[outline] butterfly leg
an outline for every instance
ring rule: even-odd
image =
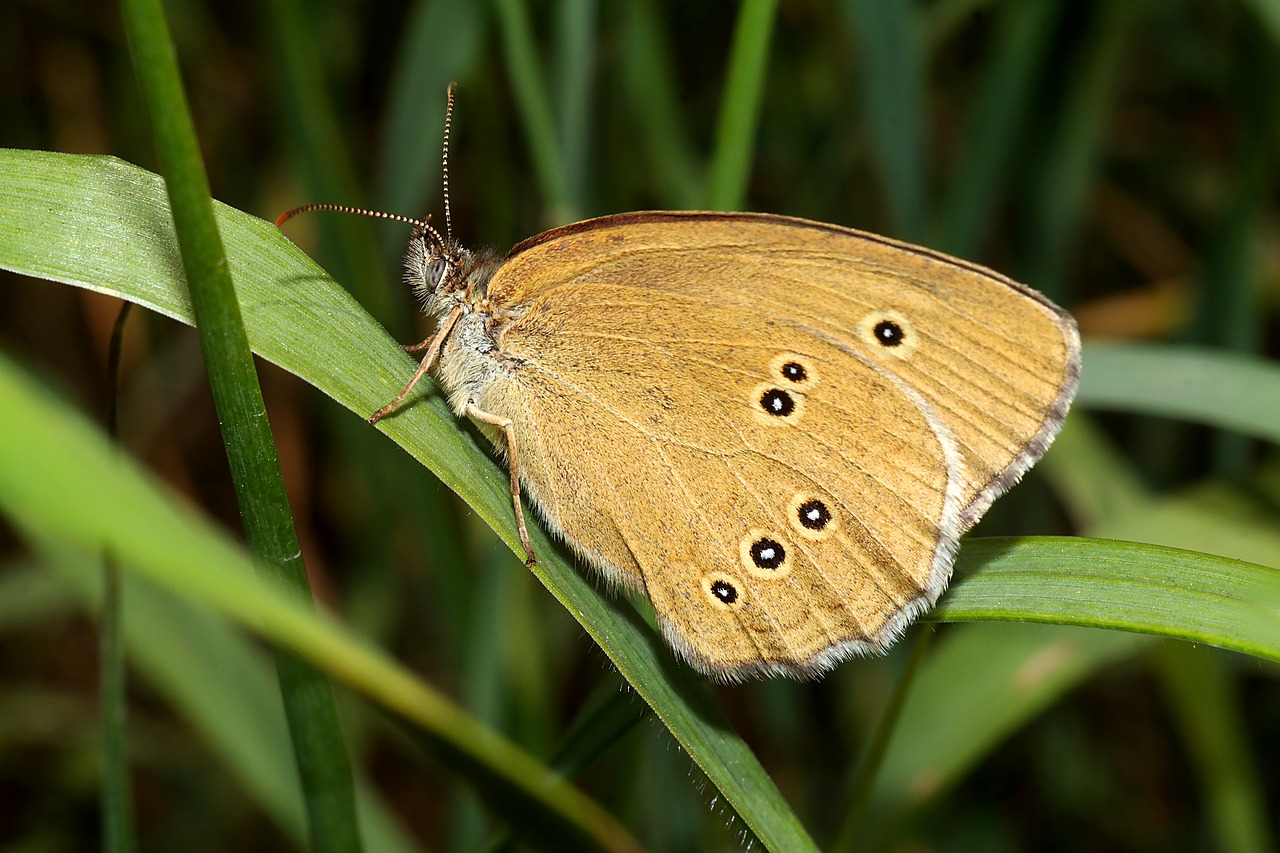
[[[464,312],[464,308],[459,304],[447,317],[433,337],[421,344],[414,345],[405,351],[416,351],[426,348],[427,352],[410,380],[391,402],[378,410],[367,419],[370,424],[375,424],[384,417],[398,409],[405,401],[416,385],[436,361],[445,339]]]
[[[510,419],[491,414],[478,409],[470,399],[465,407],[465,414],[478,421],[498,427],[504,431],[508,453],[510,477],[510,486],[515,514],[520,540],[526,555],[526,566],[532,566],[537,560],[529,540],[521,501],[518,468],[518,462],[513,425]]]

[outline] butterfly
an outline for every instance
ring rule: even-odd
[[[759,675],[816,676],[852,655],[883,650],[945,591],[960,537],[1045,452],[1062,425],[1078,384],[1081,345],[1073,318],[1042,295],[990,270],[930,250],[843,227],[768,213],[644,212],[607,216],[554,229],[526,240],[505,255],[467,250],[452,238],[445,171],[446,232],[414,219],[404,273],[437,331],[411,350],[425,355],[401,393],[369,419],[375,423],[405,405],[422,376],[433,374],[457,416],[471,419],[507,458],[516,520],[528,561],[535,559],[525,524],[521,491],[549,530],[611,585],[648,596],[664,637],[679,655],[703,673],[726,682]],[[445,167],[454,93],[451,86],[446,126]]]

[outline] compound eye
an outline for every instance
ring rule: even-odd
[[[441,284],[449,266],[448,262],[443,258],[436,258],[427,266],[427,280],[431,288],[436,288]]]

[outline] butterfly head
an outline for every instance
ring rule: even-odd
[[[447,314],[458,304],[472,305],[484,299],[487,284],[497,260],[488,252],[472,252],[453,241],[445,239],[427,222],[416,226],[410,239],[405,259],[405,281],[411,288],[428,315],[440,317]]]
[[[439,295],[448,295],[460,289],[459,274],[466,264],[470,253],[454,242],[445,240],[428,221],[416,223],[410,238],[405,259],[405,279],[423,304],[427,305]]]

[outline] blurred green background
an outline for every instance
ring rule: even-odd
[[[328,201],[439,219],[440,142],[447,82],[459,82],[451,161],[453,233],[468,245],[505,248],[543,229],[587,216],[638,209],[740,208],[797,215],[897,236],[984,263],[1042,290],[1077,315],[1085,338],[1188,343],[1267,360],[1277,354],[1280,3],[1165,0],[871,0],[767,2],[354,2],[267,0],[259,3],[165,3],[215,198],[268,220],[300,203]],[[865,848],[963,850],[1270,850],[1280,809],[1280,690],[1275,663],[1180,643],[1082,628],[924,623],[884,659],[848,662],[819,683],[767,682],[710,691],[820,846],[847,846],[854,773],[921,633],[933,638],[908,693],[858,837]],[[580,783],[652,850],[740,849],[750,836],[575,622],[469,510],[389,442],[296,378],[263,363],[262,381],[313,588],[322,604],[533,754],[549,756],[576,718],[610,706],[611,735]],[[144,849],[265,850],[302,844],[294,781],[254,750],[287,748],[266,655],[213,617],[143,588],[126,605],[155,627],[150,649],[131,659],[130,729],[138,828]],[[1150,415],[1077,410],[1056,450],[982,523],[976,535],[1082,533],[1181,546],[1280,568],[1280,475],[1274,447],[1245,436]],[[94,569],[85,557],[0,526],[0,851],[96,848],[100,831],[96,621],[83,603]],[[112,4],[15,0],[0,7],[0,146],[114,156],[159,169],[117,9]],[[138,312],[124,344],[121,441],[162,477],[237,532],[239,520],[196,338],[189,328]],[[338,693],[352,762],[377,792],[389,835],[369,849],[483,849],[504,821],[365,702]],[[95,417],[106,411],[106,344],[119,302],[97,294],[2,273],[0,347]],[[425,333],[397,267],[407,228],[320,213],[291,222],[288,231],[402,342]],[[190,644],[204,656],[201,670],[165,654]]]

